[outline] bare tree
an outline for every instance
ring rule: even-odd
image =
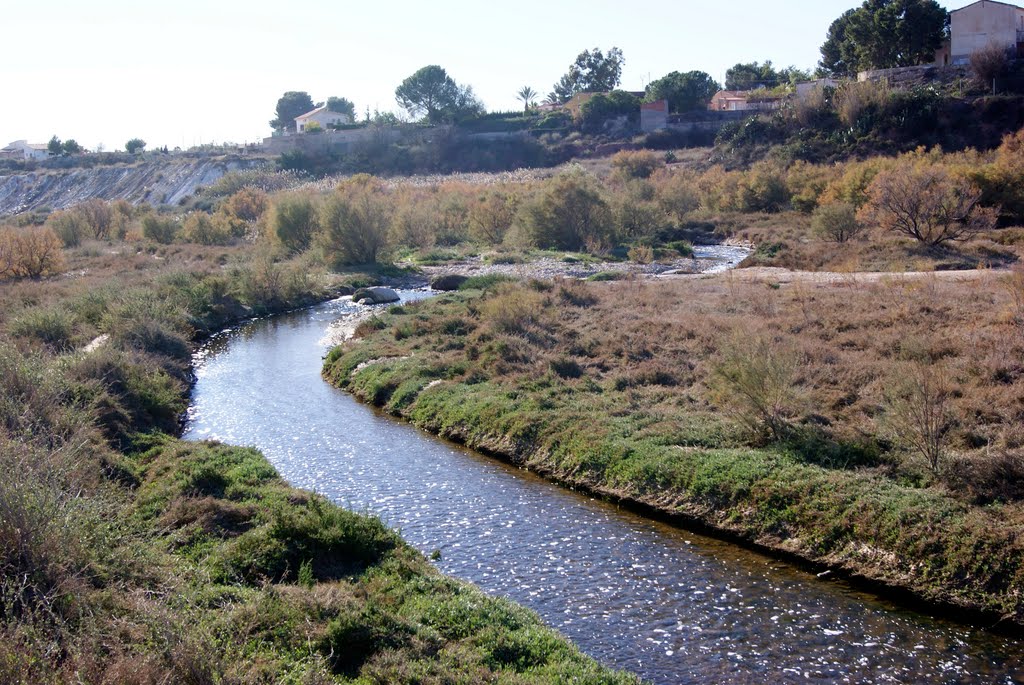
[[[994,228],[997,216],[996,209],[979,207],[982,190],[966,179],[953,176],[942,167],[925,162],[903,160],[893,169],[879,173],[868,188],[868,201],[859,215],[862,220],[875,223],[885,229],[906,235],[930,246],[937,246],[948,241],[965,240],[980,232]]]
[[[972,54],[970,58],[970,66],[976,82],[983,87],[991,88],[995,79],[1006,74],[1010,66],[1013,53],[1008,47],[994,42]]]
[[[932,473],[939,474],[943,465],[949,433],[956,423],[951,404],[952,388],[947,376],[941,366],[920,362],[916,362],[904,367],[894,368],[894,384],[885,397],[886,403],[885,423],[894,440],[905,448],[923,457]]]

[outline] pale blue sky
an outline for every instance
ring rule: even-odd
[[[535,0],[495,3],[465,0],[272,3],[255,0],[180,0],[158,3],[118,0],[56,0],[32,3],[3,0],[0,11],[4,37],[0,44],[0,145],[20,138],[43,143],[55,134],[92,148],[121,149],[128,138],[140,136],[151,145],[188,146],[202,142],[253,142],[269,134],[276,101],[285,90],[307,90],[318,101],[335,94],[354,100],[361,115],[366,107],[397,111],[393,90],[407,76],[426,64],[441,64],[458,82],[471,84],[490,111],[519,108],[514,93],[526,84],[545,95],[579,52],[592,47],[621,47],[626,58],[622,87],[636,91],[670,71],[705,70],[721,82],[726,69],[737,62],[772,60],[779,66],[814,67],[829,24],[858,0],[805,0],[769,3],[755,0],[699,1]],[[949,10],[969,4],[970,0],[956,0]]]

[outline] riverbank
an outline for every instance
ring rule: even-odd
[[[729,275],[672,282],[556,283],[500,287],[492,291],[443,296],[432,302],[402,307],[361,327],[358,339],[330,353],[323,373],[333,383],[430,431],[502,457],[571,486],[642,507],[676,520],[686,519],[754,545],[900,591],[935,606],[957,607],[955,615],[1019,630],[1024,620],[1020,598],[1022,581],[1017,427],[1020,423],[1019,335],[1015,276],[988,274],[966,295],[954,280],[935,278],[865,281],[742,280]],[[913,426],[914,402],[937,403],[941,427],[929,436],[939,449],[925,454],[906,439],[928,427]]]
[[[0,463],[5,475],[0,497],[0,681],[12,683],[292,682],[323,683],[446,680],[631,683],[637,678],[602,668],[528,611],[443,575],[376,518],[346,511],[323,498],[287,485],[259,451],[213,443],[192,443],[176,440],[192,377],[192,341],[223,326],[323,301],[346,287],[345,279],[312,272],[301,260],[278,262],[246,249],[171,247],[148,253],[109,253],[90,246],[72,254],[68,277],[0,284],[6,308],[0,315]]]

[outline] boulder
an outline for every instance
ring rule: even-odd
[[[453,291],[458,290],[461,285],[468,280],[468,277],[458,274],[448,274],[436,277],[430,282],[430,286],[433,290],[442,291]]]
[[[369,288],[362,288],[356,291],[353,296],[353,301],[369,305],[383,304],[400,301],[400,297],[393,289],[382,287],[371,287]]]

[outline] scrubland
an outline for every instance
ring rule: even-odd
[[[433,432],[501,456],[567,484],[717,529],[739,539],[902,589],[933,602],[979,611],[1012,624],[1024,623],[1020,537],[1024,478],[1024,276],[1018,269],[962,282],[934,277],[780,283],[725,275],[674,281],[496,283],[400,308],[363,324],[356,339],[330,353],[323,372],[330,381]]]

